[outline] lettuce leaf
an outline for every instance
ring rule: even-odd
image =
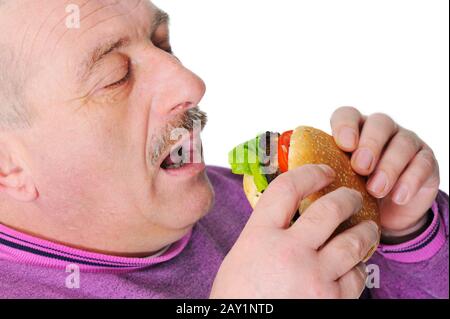
[[[229,163],[234,174],[243,175],[250,175],[254,177],[254,181],[257,188],[258,192],[264,191],[268,186],[267,178],[265,176],[262,172],[259,156],[260,137],[259,136],[238,146],[232,150],[229,154]]]

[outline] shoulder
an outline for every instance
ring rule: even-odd
[[[62,298],[67,297],[64,293],[69,291],[65,287],[65,277],[68,275],[63,271],[56,270],[56,269],[19,263],[5,259],[0,256],[0,299],[25,299],[48,298]]]

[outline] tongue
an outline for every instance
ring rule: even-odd
[[[166,157],[162,164],[162,167],[167,167],[176,164],[178,164],[183,161],[182,156],[182,148],[179,148],[175,150]]]
[[[168,155],[170,156],[166,156],[168,157],[163,161],[162,166],[165,167],[175,164],[172,160],[171,157],[171,155]]]

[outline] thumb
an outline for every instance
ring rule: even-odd
[[[335,173],[329,166],[323,165],[305,165],[289,171],[278,176],[269,186],[259,200],[249,221],[249,225],[253,224],[268,226],[285,229],[289,226],[294,214],[297,210],[301,201],[306,197],[322,189],[331,183],[335,177]]]

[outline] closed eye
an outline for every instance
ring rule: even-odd
[[[131,76],[131,72],[130,68],[129,68],[125,76],[120,80],[112,84],[106,86],[106,88],[111,89],[116,88],[122,85],[127,83]]]
[[[117,88],[127,83],[131,77],[132,74],[131,63],[128,63],[128,67],[126,75],[123,78],[116,82],[108,85],[104,88],[111,89]],[[173,50],[170,44],[164,43],[155,46],[159,47],[158,48],[172,55],[173,55]]]
[[[121,86],[122,85],[127,83],[131,76],[131,65],[130,61],[127,61],[127,71],[124,77],[118,81],[115,82],[106,86],[105,88],[109,89],[113,89]]]

